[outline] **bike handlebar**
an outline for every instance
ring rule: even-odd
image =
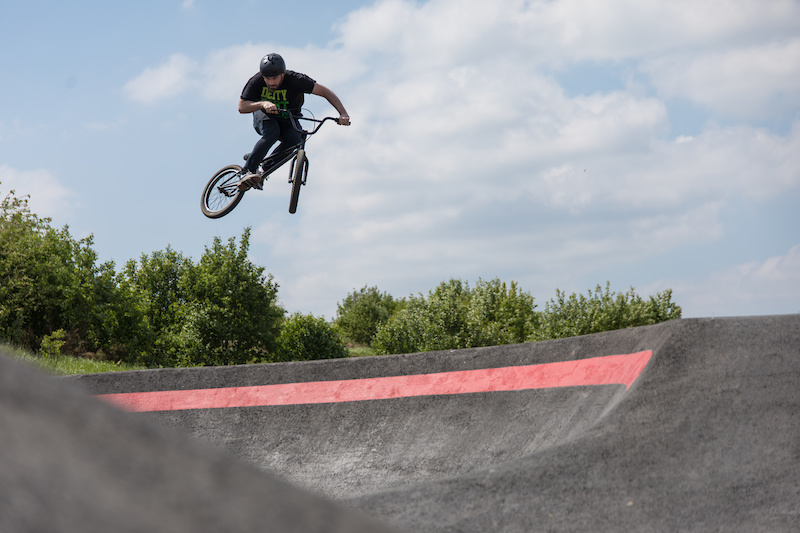
[[[314,135],[322,126],[326,121],[331,120],[338,122],[339,119],[336,117],[330,117],[330,116],[323,119],[319,119],[303,117],[296,117],[300,120],[304,120],[316,123],[316,126],[312,129],[305,132],[309,135]]]

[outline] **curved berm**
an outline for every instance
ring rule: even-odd
[[[202,525],[213,514],[224,523],[236,501],[236,517],[265,523],[280,515],[294,524],[288,531],[370,531],[382,527],[364,520],[361,513],[386,525],[412,531],[570,531],[670,530],[781,531],[800,528],[800,315],[686,320],[561,340],[487,348],[287,364],[140,371],[33,380],[27,387],[4,368],[0,426],[24,428],[0,439],[2,464],[21,461],[25,468],[0,466],[2,487],[21,485],[28,496],[12,515],[22,525],[63,498],[79,509],[93,507],[103,518],[147,507],[154,523],[194,519]],[[130,495],[131,507],[124,509],[103,494]],[[58,472],[58,498],[47,473]],[[7,401],[9,387],[25,400]],[[331,528],[314,529],[313,516]],[[43,418],[36,431],[25,431],[37,418]],[[0,499],[0,530],[7,511]],[[291,504],[297,513],[279,511]]]

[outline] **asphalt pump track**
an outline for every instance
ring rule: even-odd
[[[655,325],[558,340],[497,347],[322,361],[228,367],[151,370],[50,378],[0,357],[0,531],[393,531],[800,531],[800,315],[777,316],[677,320]]]

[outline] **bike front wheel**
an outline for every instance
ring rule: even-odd
[[[293,171],[292,186],[289,209],[289,212],[293,214],[296,212],[301,187],[305,178],[305,170],[307,167],[307,161],[304,150],[300,149],[297,153]]]
[[[206,185],[201,198],[201,209],[204,215],[210,218],[219,218],[231,212],[238,204],[241,200],[245,191],[238,190],[238,183],[241,176],[242,168],[238,165],[229,165],[218,171],[209,181]]]

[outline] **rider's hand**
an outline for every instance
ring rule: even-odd
[[[346,115],[343,115],[339,117],[338,122],[339,125],[348,126],[350,125],[350,117]]]
[[[265,101],[260,102],[265,113],[271,114],[275,114],[279,113],[279,109],[273,102]]]

